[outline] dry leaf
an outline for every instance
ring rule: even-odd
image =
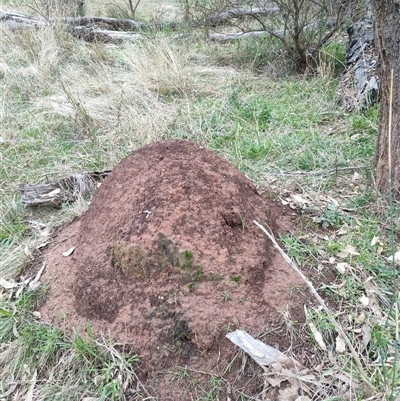
[[[45,261],[42,266],[41,268],[33,280],[29,283],[29,287],[32,291],[39,287],[40,285],[39,281],[45,267],[47,262]]]
[[[350,245],[347,245],[346,247],[339,252],[338,252],[336,256],[341,258],[345,258],[349,256],[349,255],[353,255],[356,256],[360,254],[356,251],[356,248]]]
[[[367,347],[371,339],[372,335],[372,327],[370,326],[371,325],[367,323],[362,326],[363,338],[362,338],[364,349]]]
[[[277,398],[276,397],[276,401],[295,401],[298,397],[299,391],[299,387],[297,383],[297,386],[295,381],[289,379],[288,382],[291,384],[287,387],[279,390],[279,394]],[[294,385],[292,385],[292,382],[294,382]]]
[[[314,236],[319,239],[327,241],[329,241],[330,238],[327,235],[323,234],[315,233]]]
[[[394,262],[397,263],[400,261],[400,252],[397,252],[393,255],[391,255],[388,257],[387,258],[388,261],[392,262],[394,258]]]
[[[360,303],[364,306],[368,306],[369,304],[369,298],[364,295],[363,296],[359,298]]]
[[[372,247],[379,241],[380,237],[374,236],[372,240],[371,239],[371,243],[370,246]]]
[[[354,173],[352,177],[352,182],[356,181],[362,178],[362,177],[359,173],[355,172]]]
[[[74,252],[75,248],[76,247],[73,247],[68,250],[69,251],[62,252],[62,254],[64,257],[68,257],[69,256]]]
[[[356,248],[350,245],[347,245],[343,250],[343,251],[348,253],[350,255],[354,255],[356,256],[360,254],[356,251]]]
[[[344,340],[343,339],[339,334],[336,338],[336,352],[341,353],[345,353],[346,349],[346,345]]]
[[[383,314],[379,303],[376,295],[381,293],[381,290],[375,285],[373,281],[373,277],[369,277],[364,282],[364,287],[367,295],[369,299],[369,306],[372,311],[374,316],[379,319],[383,318]]]
[[[33,291],[37,289],[40,285],[40,282],[30,282],[29,285],[30,290]]]
[[[365,320],[366,317],[364,313],[362,312],[357,316],[356,316],[354,320],[356,324],[362,324]]]
[[[311,331],[313,335],[315,340],[318,344],[322,350],[326,351],[327,348],[325,344],[321,333],[320,333],[312,322],[310,322],[309,325]]]
[[[295,194],[293,196],[292,194],[292,199],[296,202],[301,204],[305,204],[309,203],[309,201],[301,196],[302,195]]]
[[[351,266],[346,262],[340,262],[342,263],[337,263],[336,268],[339,273],[343,274],[347,273],[345,272],[351,268]]]
[[[341,227],[340,229],[335,232],[338,236],[347,235],[350,230],[350,228],[346,226]]]

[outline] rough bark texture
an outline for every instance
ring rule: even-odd
[[[112,171],[108,170],[107,171],[78,174],[69,177],[47,182],[43,184],[30,184],[20,183],[18,186],[21,196],[21,201],[24,206],[59,206],[65,202],[73,202],[80,196],[84,196],[94,190]]]
[[[391,150],[392,162],[391,171],[393,194],[396,199],[400,200],[400,2],[393,0],[374,0],[373,5],[375,21],[375,40],[379,57],[379,72],[381,84],[381,112],[379,134],[375,157],[376,179],[377,188],[384,193],[388,191],[388,181],[389,157],[388,146],[390,91],[391,69],[394,73],[393,96],[393,112],[392,127]]]
[[[374,42],[374,33],[372,15],[367,15],[348,29],[349,40],[346,55],[346,68],[342,76],[337,92],[341,100],[342,106],[349,112],[355,110],[363,110],[367,109],[378,101],[379,97],[379,79],[377,69],[377,54]]]

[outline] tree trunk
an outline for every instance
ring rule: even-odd
[[[378,190],[383,193],[387,193],[389,186],[389,171],[391,171],[393,194],[394,199],[400,200],[400,3],[395,0],[373,0],[373,9],[375,20],[375,43],[378,51],[379,63],[380,86],[381,102],[381,111],[379,133],[374,163],[376,170],[376,182]],[[392,129],[390,151],[391,149],[391,166],[389,166],[389,118],[390,98],[391,72],[393,69],[394,75],[392,98],[392,106],[393,114],[391,128]]]
[[[337,89],[337,95],[340,97],[342,105],[346,111],[350,112],[354,110],[365,110],[379,101],[379,80],[377,70],[377,54],[374,42],[374,26],[372,16],[367,13],[362,19],[355,23],[347,30],[349,38],[346,55],[346,67],[341,77],[341,81]]]

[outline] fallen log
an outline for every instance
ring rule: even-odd
[[[7,27],[12,30],[30,27],[38,27],[47,25],[46,20],[37,18],[29,15],[17,12],[0,10],[0,24]]]
[[[102,17],[67,17],[59,20],[69,27],[72,35],[80,39],[90,42],[95,42],[119,44],[125,41],[131,41],[142,37],[144,31],[149,30],[176,29],[176,23],[158,23],[152,24],[126,19],[121,19]],[[46,19],[17,12],[0,10],[0,27],[3,26],[11,30],[28,29],[36,29],[45,26],[52,26],[57,22],[53,19]]]
[[[20,183],[18,186],[18,190],[20,191],[22,204],[26,206],[59,206],[66,202],[73,202],[82,196],[86,196],[95,190],[100,183],[104,181],[111,172],[110,170],[99,172],[93,172],[73,175],[69,177],[47,182],[42,184],[30,184]]]
[[[121,44],[126,41],[130,41],[142,38],[143,34],[136,32],[125,32],[99,29],[95,27],[83,27],[79,26],[74,28],[72,32],[73,36],[84,40],[88,42],[106,43],[117,44]]]
[[[66,17],[61,19],[61,21],[69,25],[76,26],[91,26],[95,25],[104,27],[111,30],[132,31],[139,31],[147,29],[149,24],[142,22],[132,20],[128,19],[122,19],[103,17]]]
[[[280,11],[278,7],[266,8],[253,8],[237,7],[239,8],[234,8],[214,15],[210,17],[210,23],[213,27],[225,24],[232,19],[241,19],[245,17],[259,17],[269,15],[277,15]]]

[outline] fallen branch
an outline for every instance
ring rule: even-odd
[[[126,41],[132,41],[138,39],[143,38],[143,34],[136,32],[125,32],[108,30],[100,29],[93,27],[79,27],[74,28],[72,34],[76,37],[84,40],[88,42],[94,42],[105,43],[120,44]]]
[[[145,30],[149,24],[128,19],[122,19],[103,17],[95,17],[66,17],[61,19],[61,21],[69,25],[78,26],[87,26],[100,25],[109,29],[127,31],[138,31]]]
[[[59,20],[69,27],[73,36],[89,42],[95,42],[121,44],[124,41],[131,41],[143,37],[142,33],[147,30],[161,30],[167,28],[172,29],[176,28],[176,23],[158,23],[152,24],[126,19],[122,19],[102,17],[66,17]],[[36,29],[45,26],[52,26],[57,22],[53,19],[46,19],[17,12],[0,10],[0,27],[3,26],[11,30],[30,29]]]
[[[100,172],[94,172],[74,175],[69,177],[47,182],[43,184],[29,184],[21,183],[17,186],[21,194],[21,203],[27,206],[59,206],[65,202],[72,202],[78,199],[78,197],[86,195],[94,190],[97,186],[97,184],[102,182],[111,172],[111,170]]]
[[[287,30],[281,30],[277,31],[266,29],[260,30],[255,30],[244,32],[238,31],[226,33],[213,33],[208,35],[208,40],[220,42],[231,41],[253,37],[258,37],[262,36],[269,35],[273,36],[283,41],[284,41],[286,37],[291,37]],[[325,27],[328,29],[332,29],[332,33],[337,23],[336,19],[331,18],[324,21]],[[316,22],[309,24],[302,29],[302,32],[312,31],[313,30],[320,26],[321,22]]]
[[[214,15],[210,18],[210,22],[212,26],[216,26],[224,24],[228,22],[229,20],[247,17],[258,17],[268,15],[277,15],[280,11],[278,7],[268,8],[253,8],[237,7],[239,8],[234,8]]]
[[[272,234],[271,234],[260,224],[254,220],[253,223],[263,231],[272,242],[274,247],[278,250],[289,265],[301,278],[305,283],[309,289],[311,293],[317,300],[323,308],[336,330],[343,339],[350,350],[351,354],[360,370],[360,374],[365,384],[373,390],[373,387],[366,373],[365,373],[363,365],[357,353],[348,337],[339,324],[336,320],[329,308],[326,305],[324,301],[315,289],[313,285],[297,266],[294,262],[283,250],[279,245]]]

